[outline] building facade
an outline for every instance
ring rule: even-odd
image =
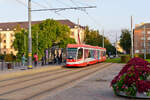
[[[12,54],[16,55],[17,53],[17,51],[15,51],[12,45],[15,38],[15,31],[17,26],[19,25],[21,27],[19,28],[28,29],[28,22],[9,22],[7,23],[0,23],[0,40],[1,38],[0,45],[0,53],[3,54]],[[70,28],[71,32],[70,37],[75,39],[76,43],[79,43],[80,40],[82,44],[84,40],[84,27],[80,26],[78,28],[78,25],[68,20],[55,20],[64,25],[66,25]],[[32,21],[32,25],[41,23],[43,21]]]
[[[143,24],[136,25],[134,31],[134,53],[136,54],[140,54],[145,52],[143,51],[146,50],[146,53],[150,53],[150,23],[141,23]],[[144,38],[145,40],[145,49],[144,48]],[[144,37],[145,35],[145,38]]]

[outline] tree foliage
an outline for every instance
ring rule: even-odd
[[[84,40],[85,44],[88,44],[94,46],[98,46],[102,47],[103,43],[102,44],[103,38],[103,36],[99,34],[99,31],[97,30],[90,30],[88,26],[86,26],[85,33],[85,42]],[[105,36],[104,39],[104,43],[105,45],[104,46],[107,50],[107,55],[110,51],[111,54],[115,54],[115,48]]]
[[[70,37],[70,28],[68,26],[60,24],[60,23],[54,20],[46,19],[48,20],[43,21],[42,23],[33,25],[32,28],[32,53],[34,54],[36,51],[40,57],[41,56],[44,55],[44,50],[48,48],[51,48],[53,44],[55,44],[59,47],[61,48],[65,48],[68,43],[75,43],[75,40],[71,38]],[[24,53],[27,54],[28,50],[28,31],[23,29],[24,30],[18,31],[15,34],[15,39],[13,43],[14,48],[18,51],[18,55],[20,55]]]
[[[128,29],[124,29],[123,28],[122,33],[120,37],[120,46],[125,50],[127,54],[130,54],[131,46],[131,38],[130,31]]]

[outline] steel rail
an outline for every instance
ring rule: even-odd
[[[66,77],[70,75],[78,73],[84,71],[91,69],[93,69],[97,67],[94,67],[98,65],[96,64],[94,65],[93,65],[89,67],[82,68],[79,70],[71,70],[75,72],[65,74],[65,75],[55,77],[55,78],[50,79],[40,82],[33,84],[31,84],[31,85],[20,88],[9,91],[8,92],[0,93],[0,96],[8,94],[15,92],[20,91],[24,89],[25,89],[38,85],[43,84],[47,82],[53,81],[61,78]],[[107,67],[107,63],[105,63],[106,65]],[[101,64],[100,63],[100,65],[101,65]],[[60,74],[61,74],[61,73],[60,72]]]

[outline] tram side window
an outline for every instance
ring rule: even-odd
[[[100,58],[100,51],[99,50],[97,51],[98,59]]]
[[[78,51],[78,57],[76,58],[81,59],[83,55],[83,49],[81,47]]]
[[[88,49],[85,49],[84,52],[84,57],[87,58],[88,58],[89,53]]]

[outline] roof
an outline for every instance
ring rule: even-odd
[[[14,27],[15,29],[17,25],[20,25],[21,28],[28,29],[28,21],[23,21],[25,22],[10,22],[4,23],[0,23],[0,29],[5,30],[9,30],[7,29],[11,30],[14,30]],[[69,20],[55,20],[57,21],[64,25],[66,25],[70,27],[70,28],[74,28],[76,25],[77,27],[77,25]],[[32,21],[32,25],[41,23],[43,21]]]
[[[145,28],[150,28],[150,23],[143,23],[145,24],[140,25],[134,28],[137,29],[143,29],[145,25]]]
[[[101,47],[88,45],[80,44],[68,44],[67,47],[70,48],[85,47],[89,48],[102,49],[106,49]]]

